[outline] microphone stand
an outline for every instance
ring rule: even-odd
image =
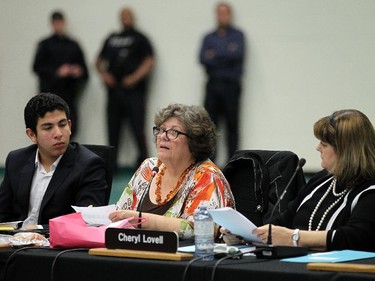
[[[139,213],[138,220],[138,224],[137,228],[141,229],[142,228],[141,224],[142,212],[142,207],[145,196],[149,189],[154,178],[159,171],[159,167],[155,166],[152,170],[152,171],[151,177],[143,193],[139,203],[138,205]]]
[[[268,230],[267,245],[257,246],[254,252],[258,258],[277,258],[275,259],[290,257],[306,255],[308,253],[307,248],[303,247],[285,246],[273,246],[272,243],[272,224],[271,224],[273,217],[275,211],[281,202],[292,182],[296,176],[298,171],[303,167],[306,162],[305,158],[301,158],[298,163],[296,168],[292,176],[286,186],[283,192],[274,206],[271,213],[269,225]]]

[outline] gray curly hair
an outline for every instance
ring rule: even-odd
[[[155,115],[154,122],[155,126],[159,127],[168,119],[174,117],[178,118],[183,125],[187,135],[188,135],[188,143],[190,151],[197,162],[206,160],[214,155],[217,137],[215,124],[212,121],[204,107],[196,105],[189,106],[181,104],[171,104],[164,108],[160,109]],[[156,143],[156,136],[154,140]]]

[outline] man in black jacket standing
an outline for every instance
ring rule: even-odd
[[[53,34],[47,38],[39,42],[34,60],[33,69],[39,78],[39,92],[51,92],[56,94],[63,98],[67,103],[70,109],[73,126],[72,129],[72,137],[74,137],[77,130],[78,121],[76,105],[76,99],[88,78],[88,70],[85,61],[83,52],[78,43],[66,35],[66,22],[64,16],[61,12],[57,11],[52,13],[51,18],[51,22]]]
[[[122,31],[109,35],[105,41],[96,61],[96,67],[107,89],[107,116],[108,136],[109,144],[115,147],[117,160],[122,125],[125,118],[129,120],[131,130],[133,131],[138,149],[138,153],[136,166],[139,166],[142,161],[148,157],[148,152],[144,130],[145,124],[146,98],[148,82],[148,77],[154,65],[154,52],[151,43],[147,37],[135,28],[133,11],[129,8],[123,8],[120,13],[120,18],[122,26]]]

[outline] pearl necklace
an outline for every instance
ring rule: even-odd
[[[334,178],[326,192],[324,194],[319,201],[315,207],[310,217],[308,226],[308,230],[311,231],[312,229],[312,222],[315,215],[320,206],[324,200],[328,195],[332,188],[332,192],[335,197],[340,197],[334,201],[327,209],[323,214],[320,220],[316,229],[316,231],[318,231],[330,210],[341,200],[349,189],[347,188],[340,193],[336,193],[336,181],[338,181]]]
[[[158,205],[162,205],[166,203],[168,201],[178,192],[179,188],[186,176],[190,171],[194,167],[195,163],[192,163],[189,167],[185,169],[185,170],[181,175],[174,188],[171,190],[163,201],[161,199],[161,189],[162,177],[163,177],[166,170],[166,166],[164,165],[160,172],[158,174],[156,181],[156,187],[155,191],[156,197],[156,202]]]

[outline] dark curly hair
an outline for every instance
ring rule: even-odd
[[[168,119],[174,117],[178,118],[185,128],[187,136],[189,136],[188,141],[189,148],[195,160],[198,162],[208,159],[214,155],[216,143],[216,128],[204,107],[196,105],[189,106],[181,104],[171,104],[164,108],[159,110],[155,115],[154,122],[157,127],[159,127]],[[156,136],[154,140],[156,143]]]
[[[24,110],[24,117],[26,128],[30,128],[36,135],[37,133],[36,129],[37,123],[39,118],[43,118],[47,112],[51,112],[57,110],[64,111],[66,115],[67,119],[69,119],[69,108],[66,102],[60,97],[54,94],[50,93],[40,93],[29,100]]]

